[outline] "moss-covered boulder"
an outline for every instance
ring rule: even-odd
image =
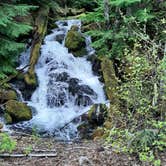
[[[4,116],[6,124],[12,124],[12,117],[7,113],[5,113]]]
[[[15,100],[9,100],[6,104],[5,109],[5,113],[8,113],[5,115],[8,115],[4,118],[6,118],[6,121],[11,123],[11,118],[9,121],[9,115],[12,119],[12,123],[23,121],[30,120],[32,118],[32,114],[31,110],[26,104],[19,102]]]
[[[85,37],[77,30],[79,30],[78,26],[75,25],[74,24],[68,32],[65,40],[65,45],[73,55],[77,57],[86,55],[87,53],[86,46]]]
[[[5,101],[12,100],[16,100],[17,99],[17,95],[15,91],[13,90],[6,90],[0,89],[0,103],[7,102]]]
[[[100,127],[99,127],[95,130],[94,131],[92,135],[92,138],[95,140],[101,139],[104,135],[104,128]]]

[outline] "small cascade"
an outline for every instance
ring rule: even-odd
[[[98,77],[93,74],[92,68],[91,64],[86,58],[94,53],[94,50],[90,46],[90,37],[86,37],[86,46],[88,54],[83,57],[74,57],[68,50],[64,45],[65,37],[67,33],[70,29],[72,25],[77,25],[80,29],[81,25],[81,20],[69,20],[67,21],[60,21],[56,22],[58,28],[52,30],[52,34],[45,37],[44,43],[41,48],[41,54],[37,65],[36,66],[36,72],[38,79],[39,85],[35,92],[34,92],[32,96],[31,101],[26,101],[28,105],[35,109],[35,113],[32,119],[28,122],[21,124],[17,124],[17,126],[31,127],[35,127],[39,132],[55,136],[56,138],[63,139],[69,139],[77,137],[77,127],[79,123],[79,118],[78,117],[88,111],[91,105],[99,103],[105,103],[105,97],[103,89],[103,85],[99,82]],[[28,55],[29,50],[22,55],[21,63],[21,67],[26,65],[27,60],[24,55]],[[75,122],[70,123],[72,120]]]

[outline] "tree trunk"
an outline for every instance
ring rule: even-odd
[[[104,0],[104,13],[105,19],[106,29],[108,30],[110,25],[109,12],[109,1],[108,0]]]
[[[47,30],[48,19],[49,7],[45,6],[46,7],[41,7],[38,12],[35,22],[35,26],[36,28],[33,39],[31,52],[30,59],[30,66],[27,73],[25,75],[25,80],[26,84],[31,86],[35,86],[37,85],[37,81],[35,73],[35,66],[37,62],[39,57],[40,49],[43,39]]]

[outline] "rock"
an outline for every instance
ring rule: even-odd
[[[98,76],[101,76],[99,78],[102,83],[103,81],[101,67],[101,62],[102,62],[100,58],[95,55],[91,56],[89,56],[87,60],[89,60],[91,62],[92,66],[93,73]]]
[[[12,117],[7,113],[5,113],[4,116],[6,124],[12,124]]]
[[[87,122],[85,122],[81,124],[77,127],[77,129],[79,133],[79,137],[82,139],[90,139],[93,131],[92,129],[92,125],[91,127]]]
[[[57,36],[56,34],[55,40],[59,42],[61,45],[65,37],[65,34],[58,34]]]
[[[79,28],[76,26],[74,25],[70,28],[72,29],[68,31],[65,41],[65,45],[73,55],[77,57],[82,56],[87,54],[86,46],[85,37],[83,37],[83,35],[79,32],[78,31]]]
[[[103,104],[94,104],[89,111],[88,114],[85,114],[81,116],[81,121],[82,121],[81,125],[78,126],[79,136],[84,139],[88,139],[96,137],[99,137],[99,133],[98,129],[99,125],[101,130],[102,129],[104,132],[104,129],[102,128],[104,123],[106,118],[107,118],[107,107]]]
[[[84,156],[80,156],[79,161],[79,166],[92,166],[93,165],[92,162],[87,158],[89,157]]]
[[[52,82],[52,85],[51,82],[48,82],[51,84],[47,87],[49,87],[47,91],[47,105],[51,108],[55,107],[59,107],[63,105],[67,102],[67,84],[63,84],[56,82]]]
[[[107,121],[104,122],[104,127],[107,129],[111,129],[113,127],[111,122],[107,120]]]
[[[13,90],[1,90],[0,88],[0,103],[7,102],[5,101],[12,100],[16,100],[17,99],[17,95],[15,91]]]
[[[6,104],[5,109],[5,113],[9,114],[10,115],[12,119],[12,123],[17,122],[29,120],[32,118],[32,114],[31,110],[26,104],[19,102],[15,100],[9,100]],[[7,118],[6,120],[8,120]]]
[[[88,106],[93,104],[93,102],[89,96],[83,95],[78,95],[75,101],[75,105],[82,106]]]
[[[96,104],[92,106],[88,113],[88,119],[89,123],[93,124],[95,126],[102,126],[107,116],[107,107],[103,104]]]
[[[102,128],[97,128],[93,133],[92,138],[95,140],[101,139],[104,135],[104,129]]]
[[[18,77],[16,81],[15,79],[14,82],[12,83],[14,83],[16,88],[20,90],[25,101],[26,101],[30,100],[33,93],[36,88],[36,86],[27,85],[24,81],[23,78],[18,79]]]
[[[49,76],[50,77],[49,84],[53,84],[53,82],[58,81],[63,82],[67,82],[69,77],[68,73],[64,72],[60,73],[50,73]]]
[[[0,123],[0,130],[3,129],[3,125],[4,124]]]

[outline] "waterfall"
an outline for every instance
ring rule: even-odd
[[[45,37],[44,43],[41,48],[41,54],[35,70],[38,78],[39,86],[35,91],[32,96],[31,101],[26,101],[28,105],[32,107],[36,110],[33,118],[29,122],[25,122],[21,125],[27,126],[36,127],[38,131],[61,138],[65,139],[69,139],[77,136],[77,126],[79,123],[79,119],[71,123],[69,122],[86,112],[87,112],[91,105],[98,103],[105,103],[105,97],[103,89],[103,85],[99,82],[98,77],[93,74],[91,63],[87,60],[87,56],[91,56],[95,51],[90,47],[90,37],[86,37],[86,41],[88,54],[83,57],[74,57],[68,50],[64,45],[65,37],[67,33],[70,29],[72,25],[76,25],[81,28],[81,21],[77,20],[69,20],[67,21],[56,21],[58,28],[54,29],[51,34]],[[24,53],[21,59],[22,64],[27,64],[24,60],[27,53]],[[70,124],[63,128],[63,127],[69,123]]]

